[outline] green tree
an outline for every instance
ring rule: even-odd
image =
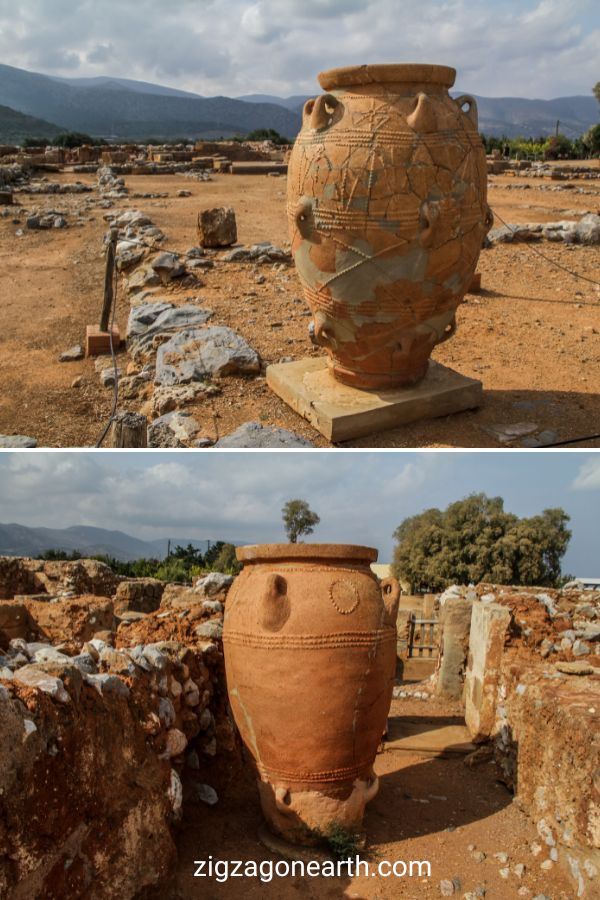
[[[185,570],[189,572],[193,566],[201,566],[203,563],[203,557],[201,551],[193,546],[192,544],[188,544],[185,548],[179,545],[176,546],[169,556],[169,560],[175,559],[181,562]]]
[[[596,156],[600,154],[600,123],[592,127],[583,135],[582,142],[585,148],[591,155]]]
[[[394,533],[396,543],[392,570],[396,576],[410,582],[416,591],[439,591],[453,583],[475,583],[483,581],[506,584],[552,586],[560,582],[560,564],[568,545],[571,534],[567,527],[569,516],[561,509],[549,509],[531,518],[521,518],[505,511],[502,497],[489,498],[484,493],[471,495],[450,505],[443,511],[434,508],[404,520]]]
[[[212,544],[204,555],[204,564],[209,569],[213,569],[215,562],[225,545],[225,542],[219,540]]]
[[[282,510],[282,514],[285,530],[289,540],[292,543],[296,543],[299,536],[311,534],[314,530],[314,527],[320,523],[320,517],[315,512],[311,511],[307,502],[300,499],[294,499],[286,502]]]
[[[27,149],[36,148],[40,148],[44,149],[48,146],[49,142],[49,138],[39,137],[26,137],[21,143],[22,147]]]
[[[54,146],[72,149],[84,145],[92,145],[97,143],[97,141],[87,134],[78,132],[66,132],[58,135],[53,139],[52,143]]]
[[[51,561],[75,561],[81,559],[82,557],[81,553],[77,550],[69,552],[63,550],[49,549],[39,554],[36,558],[40,560]]]
[[[171,556],[158,565],[153,577],[166,582],[187,583],[191,581],[191,575],[190,570],[183,559]]]
[[[571,141],[562,133],[557,135],[548,137],[544,145],[544,158],[553,160],[560,159],[569,159],[573,157],[573,146]]]
[[[598,102],[600,103],[600,81],[596,83],[596,84],[592,90]]]
[[[263,129],[257,129],[247,134],[244,139],[248,141],[263,141],[268,140],[277,145],[285,145],[293,142],[281,135],[274,129]]]
[[[236,557],[235,546],[230,543],[224,543],[221,548],[212,565],[215,571],[236,575],[241,571],[241,565]]]

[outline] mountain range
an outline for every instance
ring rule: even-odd
[[[154,85],[113,78],[71,79],[55,78],[0,64],[0,104],[22,113],[60,124],[63,128],[84,132],[93,136],[117,139],[143,140],[152,137],[213,138],[243,135],[257,128],[271,128],[290,139],[296,136],[301,124],[301,115],[275,103],[250,104],[240,100],[223,97],[207,98]]]
[[[491,98],[473,95],[477,102],[480,131],[487,135],[505,136],[509,137],[549,135],[555,133],[558,121],[560,132],[572,139],[581,135],[600,120],[600,107],[594,96],[576,96],[545,100],[508,97],[504,98]],[[288,109],[300,112],[309,96],[296,95],[286,98],[260,94],[252,94],[238,98],[246,102],[260,104],[280,104]],[[451,91],[451,96],[458,97],[462,93],[458,91]]]
[[[163,538],[150,541],[145,541],[118,530],[110,530],[87,526],[72,526],[61,529],[38,527],[29,527],[14,523],[0,524],[0,555],[9,556],[30,556],[35,557],[48,550],[59,550],[67,552],[77,551],[84,556],[93,556],[104,554],[122,561],[131,561],[142,558],[165,558],[168,552],[169,538]],[[189,544],[205,553],[210,541],[186,538],[171,538],[170,543],[172,551],[177,545],[185,546]]]
[[[27,115],[0,104],[0,141],[10,145],[22,143],[25,138],[32,137],[44,138],[50,141],[65,129],[39,118]]]
[[[260,128],[272,129],[289,138],[295,137],[301,125],[301,110],[308,96],[296,95],[284,98],[263,94],[249,94],[238,98],[210,97],[146,82],[108,76],[88,78],[59,78],[0,64],[0,106],[8,107],[13,118],[0,108],[0,141],[8,141],[15,130],[14,115],[19,113],[43,120],[39,125],[29,122],[28,127],[44,129],[39,136],[50,136],[53,128],[81,131],[93,136],[124,140],[128,139],[141,141],[150,137],[165,138],[213,138],[243,135]],[[480,130],[488,135],[535,136],[554,133],[558,122],[559,131],[572,138],[577,137],[599,121],[600,111],[595,96],[591,95],[543,100],[519,98],[489,98],[477,96]]]

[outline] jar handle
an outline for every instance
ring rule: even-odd
[[[285,815],[290,815],[294,813],[292,806],[291,795],[288,787],[279,786],[274,789],[274,796],[276,808]]]
[[[261,620],[264,628],[269,631],[279,631],[290,616],[290,605],[287,593],[288,586],[286,579],[281,575],[272,573],[267,576],[266,585],[261,601],[262,613]]]
[[[306,240],[310,241],[313,233],[313,209],[311,201],[307,198],[302,198],[298,203],[294,212],[294,221],[302,238]]]
[[[381,582],[381,590],[383,602],[389,619],[395,624],[401,592],[401,587],[397,579],[393,577],[388,577]]]
[[[422,246],[429,249],[433,243],[438,222],[440,215],[440,206],[438,201],[426,201],[422,204],[420,212],[420,221],[421,231],[419,236],[419,240]]]
[[[303,120],[309,119],[309,127],[314,130],[321,131],[328,127],[332,124],[333,114],[341,102],[331,94],[325,94],[307,101],[306,102],[303,109]]]
[[[476,100],[473,96],[464,94],[453,100],[458,106],[469,118],[476,130],[478,130],[478,112]],[[462,108],[468,104],[468,108],[466,110]]]

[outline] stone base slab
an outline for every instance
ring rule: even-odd
[[[92,356],[110,354],[110,336],[108,331],[101,331],[99,325],[88,325],[86,329],[86,357]],[[112,335],[113,349],[116,351],[120,346],[121,341],[118,326],[112,326]]]
[[[483,391],[481,382],[458,373],[432,360],[425,378],[415,386],[371,391],[362,390],[336,382],[329,370],[326,358],[320,357],[272,365],[267,368],[266,377],[269,387],[297,412],[305,418],[322,434],[332,442],[340,442],[394,428],[423,419],[445,416],[477,407],[482,403]]]

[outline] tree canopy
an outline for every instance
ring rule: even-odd
[[[92,558],[109,565],[116,574],[128,577],[153,577],[166,582],[191,583],[194,578],[212,571],[217,571],[236,575],[242,569],[235,556],[235,546],[220,540],[211,544],[205,555],[190,543],[185,547],[178,545],[162,560],[154,558],[142,558],[131,561],[119,560],[106,554],[87,554],[86,558]],[[38,555],[37,559],[52,560],[65,560],[74,561],[84,557],[79,550],[70,551],[50,549]]]
[[[320,517],[315,512],[311,511],[307,502],[300,499],[293,499],[286,502],[282,510],[282,514],[285,530],[289,540],[292,543],[296,543],[299,536],[311,534],[314,530],[314,527],[320,523]]]
[[[395,576],[411,583],[414,591],[440,591],[453,583],[465,584],[486,581],[503,584],[553,586],[560,580],[561,562],[572,534],[567,527],[569,516],[560,508],[548,509],[533,517],[521,518],[504,510],[504,500],[499,497],[490,498],[481,493],[471,495],[450,505],[444,510],[433,508],[403,521],[394,533],[396,543],[392,568]]]

